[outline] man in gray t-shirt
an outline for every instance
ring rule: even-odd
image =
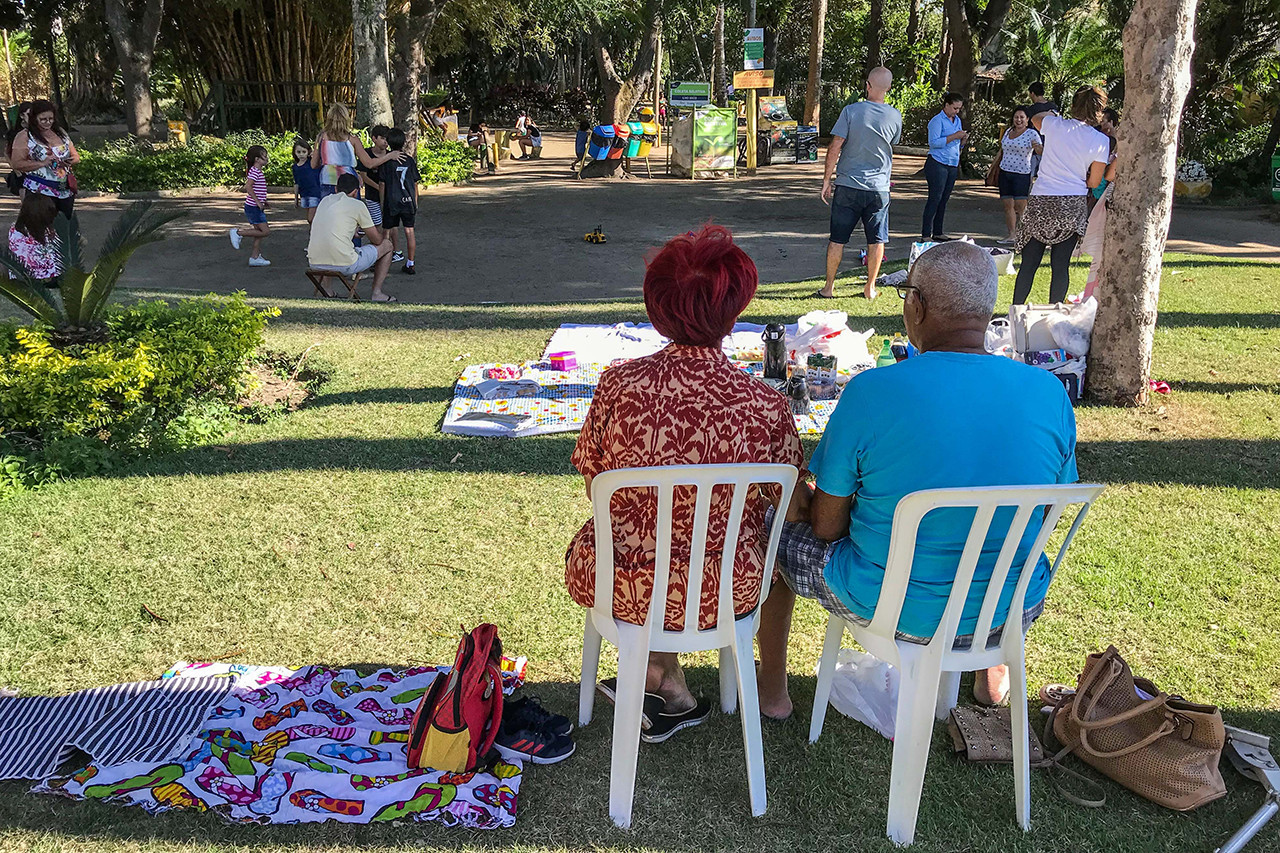
[[[869,300],[876,297],[875,284],[883,257],[883,249],[889,238],[888,225],[889,196],[893,145],[901,141],[902,114],[884,102],[893,79],[889,70],[879,66],[869,74],[866,85],[867,99],[844,107],[832,130],[832,140],[825,159],[822,199],[831,206],[830,238],[826,259],[826,286],[815,295],[834,299],[834,283],[845,247],[857,222],[862,221],[867,242],[867,280],[863,293]]]

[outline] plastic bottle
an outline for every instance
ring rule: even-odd
[[[905,360],[908,356],[907,341],[899,335],[895,335],[891,344],[891,350],[896,360],[901,361]]]
[[[766,326],[762,336],[765,343],[763,374],[766,379],[787,380],[787,357],[785,337],[786,329],[785,325],[778,323],[771,323]]]
[[[881,367],[896,364],[897,360],[892,351],[890,339],[884,339],[882,349],[876,359],[876,367]]]

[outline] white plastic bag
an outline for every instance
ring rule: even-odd
[[[790,359],[802,365],[810,353],[836,356],[838,369],[874,366],[874,360],[868,352],[867,341],[875,331],[855,332],[848,328],[846,312],[817,310],[800,317],[797,323],[797,334],[787,341]]]
[[[939,244],[932,241],[913,242],[909,257],[908,266],[908,270],[912,267],[919,256],[929,249]],[[974,242],[967,234],[955,242],[963,242],[973,244]]]
[[[1045,322],[1057,346],[1076,356],[1088,355],[1092,329],[1096,318],[1097,300],[1092,296],[1088,300],[1072,307],[1068,312],[1047,318]]]
[[[900,683],[899,673],[894,667],[866,653],[850,648],[842,648],[839,652],[829,701],[831,706],[842,713],[867,725],[889,740],[893,740]]]
[[[1009,322],[1006,318],[997,318],[990,322],[985,334],[985,348],[988,353],[995,353],[1003,347],[1008,347],[1012,345],[1012,334]]]
[[[1004,276],[1016,274],[1016,268],[1014,262],[1014,254],[1012,251],[997,247],[993,247],[988,250],[994,260],[997,270],[998,275]]]

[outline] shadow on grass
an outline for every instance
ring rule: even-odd
[[[577,433],[517,439],[506,439],[437,435],[415,438],[366,439],[362,438],[287,439],[199,448],[144,462],[107,476],[123,477],[192,474],[212,476],[281,471],[366,470],[370,471],[574,475],[570,460]],[[1077,446],[1080,477],[1085,481],[1273,489],[1280,488],[1280,439],[1176,439],[1172,440],[1084,441]]]
[[[1244,382],[1186,381],[1172,380],[1170,384],[1174,391],[1225,394],[1255,392],[1274,394],[1280,394],[1280,383],[1258,382],[1254,383]]]
[[[1280,313],[1254,313],[1161,311],[1157,318],[1157,327],[1174,328],[1198,327],[1203,328],[1242,328],[1275,329],[1280,328]]]
[[[333,393],[323,393],[307,402],[307,408],[356,404],[415,404],[448,402],[453,397],[453,387],[428,386],[415,388],[403,387],[369,388],[356,391]]]
[[[715,712],[706,723],[661,745],[641,744],[630,831],[617,829],[608,818],[612,708],[597,696],[592,724],[574,730],[577,751],[568,761],[549,767],[526,765],[519,793],[519,817],[513,829],[478,832],[431,823],[399,826],[322,824],[269,826],[229,825],[211,813],[170,812],[152,817],[141,809],[26,794],[23,783],[0,784],[0,833],[33,849],[92,840],[96,850],[138,846],[150,849],[403,849],[406,845],[433,850],[475,849],[664,850],[692,853],[714,850],[894,850],[883,834],[893,745],[868,728],[831,711],[817,744],[806,743],[815,678],[792,677],[791,690],[797,711],[789,721],[763,726],[768,809],[761,818],[750,818],[740,718]],[[1262,801],[1261,788],[1224,769],[1230,795],[1187,816],[1162,809],[1102,779],[1109,805],[1101,810],[1080,810],[1057,795],[1041,773],[1031,775],[1035,834],[1022,834],[1014,823],[1011,767],[966,765],[953,755],[943,726],[934,729],[914,850],[927,853],[959,850],[1022,853],[1052,849],[1097,853],[1116,850],[1115,838],[1126,838],[1124,850],[1159,853],[1212,849],[1246,820]],[[545,682],[528,686],[549,708],[575,716],[577,683]],[[1280,711],[1226,710],[1226,722],[1274,737],[1280,734]],[[713,666],[692,666],[687,671],[690,689],[718,704],[718,674]]]

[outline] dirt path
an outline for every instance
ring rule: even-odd
[[[504,162],[501,173],[462,187],[436,188],[424,194],[417,229],[419,275],[411,278],[394,269],[386,289],[405,300],[443,303],[579,301],[640,294],[645,253],[666,239],[709,220],[728,226],[759,266],[762,282],[790,281],[821,276],[829,213],[819,197],[821,165],[779,165],[762,169],[757,179],[692,181],[661,177],[663,159],[653,157],[655,179],[583,182],[570,178],[571,136],[549,133],[542,161]],[[185,209],[189,215],[173,238],[138,253],[125,275],[128,286],[226,292],[241,289],[258,296],[306,296],[313,291],[304,277],[307,224],[286,193],[272,194],[272,235],[263,246],[272,267],[250,269],[229,244],[227,228],[242,221],[242,196],[230,193],[162,202]],[[1178,208],[1174,217],[1168,249],[1280,262],[1280,226],[1254,211]],[[906,257],[922,216],[925,188],[919,157],[896,157],[889,258]],[[978,181],[962,181],[950,201],[947,232],[968,233],[986,244],[1004,233],[1000,201]],[[77,205],[91,246],[101,239],[127,201],[86,197]],[[581,236],[599,224],[608,236],[607,245],[584,244]],[[4,221],[11,222],[16,214],[16,199],[0,201]],[[856,263],[857,235],[847,251],[847,263]]]

